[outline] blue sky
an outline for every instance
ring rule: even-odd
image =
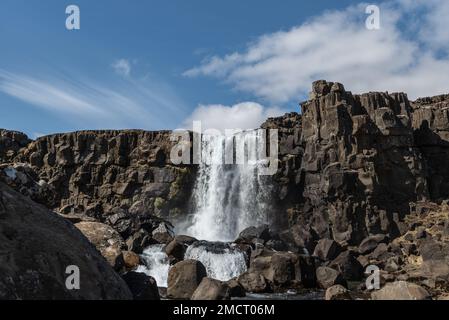
[[[0,127],[23,131],[33,137],[43,134],[84,129],[116,128],[171,129],[187,125],[192,119],[210,121],[210,126],[230,125],[253,126],[267,116],[299,109],[297,103],[306,97],[311,81],[320,78],[343,82],[353,91],[376,90],[403,90],[415,95],[444,93],[447,86],[448,63],[447,54],[449,35],[443,19],[432,19],[449,11],[447,2],[437,0],[412,2],[407,0],[381,2],[383,28],[376,32],[364,29],[365,5],[354,1],[245,0],[211,1],[202,0],[128,1],[115,0],[78,1],[45,0],[41,1],[1,0],[0,5],[0,103]],[[81,30],[69,31],[65,28],[65,8],[70,4],[78,5],[81,12]]]

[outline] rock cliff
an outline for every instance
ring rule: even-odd
[[[427,246],[446,247],[445,221],[436,223],[427,217],[431,213],[443,219],[440,205],[449,199],[449,108],[449,94],[410,101],[405,93],[379,93],[352,94],[341,84],[321,80],[313,83],[309,99],[301,104],[301,113],[290,113],[281,117],[268,119],[261,128],[279,130],[279,170],[268,182],[273,184],[276,191],[272,201],[276,210],[270,212],[276,236],[261,240],[256,237],[239,245],[252,247],[251,256],[257,258],[257,246],[262,243],[267,250],[305,252],[319,260],[315,264],[304,258],[285,256],[293,264],[302,264],[302,271],[320,267],[321,283],[340,285],[347,280],[361,279],[361,270],[371,262],[390,268],[390,281],[409,269],[416,273],[417,267],[409,258],[413,255],[419,261],[429,250]],[[85,131],[47,136],[31,141],[22,133],[0,130],[0,179],[19,191],[76,223],[87,221],[108,225],[118,232],[122,244],[118,250],[128,250],[140,253],[143,247],[153,243],[170,243],[173,239],[172,226],[191,213],[190,202],[197,172],[196,165],[173,165],[170,161],[170,152],[175,142],[171,141],[169,131],[150,132],[133,130],[123,131]],[[426,241],[416,239],[416,226],[420,224],[428,231]],[[297,274],[291,279],[310,278],[310,274]],[[259,274],[247,277],[259,279]],[[258,270],[252,264],[250,270]]]
[[[118,231],[125,240],[139,231],[150,234],[161,222],[159,218],[175,220],[186,212],[195,175],[195,167],[184,167],[172,165],[169,159],[171,148],[174,144],[170,139],[170,131],[155,132],[133,131],[84,131],[80,132],[53,135],[40,138],[28,144],[14,160],[29,165],[34,173],[34,179],[50,190],[48,197],[40,197],[39,201],[62,214],[87,216],[108,224]]]

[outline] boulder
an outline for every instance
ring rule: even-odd
[[[425,239],[419,243],[419,245],[418,249],[423,261],[438,260],[444,260],[446,256],[449,249],[449,245],[444,246],[436,241],[432,239]]]
[[[431,298],[429,293],[422,287],[413,283],[408,282],[404,281],[395,281],[397,282],[387,283],[382,289],[372,292],[371,297],[374,300],[428,300]]]
[[[143,273],[133,272],[128,272],[122,276],[132,293],[134,300],[160,300],[158,288],[155,279]]]
[[[341,247],[340,246],[336,241],[328,239],[323,239],[319,240],[315,248],[313,255],[314,256],[324,261],[328,261],[333,259],[336,258],[341,251]]]
[[[132,299],[132,295],[126,284],[82,233],[69,222],[42,206],[35,203],[0,182],[0,253],[0,299],[26,300],[31,299],[80,299],[84,300],[113,299]],[[69,276],[75,274],[71,271],[70,266],[78,267],[81,277],[80,290],[70,290],[65,286]]]
[[[288,286],[292,281],[296,279],[300,280],[299,274],[297,278],[297,273],[300,272],[300,262],[298,256],[294,254],[277,252],[271,258],[271,278],[267,278],[276,286],[282,286],[280,287]]]
[[[203,278],[207,276],[206,268],[204,266],[201,262],[194,260],[185,260],[175,264],[169,271],[168,278],[167,297],[173,299],[190,299],[192,295],[198,286],[201,282]]]
[[[105,224],[97,222],[81,222],[74,225],[96,246],[96,247],[106,259],[114,269],[119,269],[123,266],[123,262],[122,249],[126,248],[125,244],[119,233],[109,226]]]
[[[428,260],[423,262],[418,271],[420,275],[424,278],[433,279],[437,281],[449,282],[449,266],[448,259],[444,260]]]
[[[325,300],[350,300],[352,299],[349,293],[348,289],[341,285],[335,285],[328,288],[325,293]]]
[[[173,239],[174,234],[172,230],[172,226],[170,226],[166,223],[161,223],[152,233],[152,238],[158,243],[162,244],[166,244],[170,243]]]
[[[288,250],[288,246],[284,241],[280,240],[270,240],[266,242],[265,246],[270,249],[277,251],[286,251]]]
[[[182,245],[188,246],[198,241],[196,238],[190,236],[184,235],[176,235],[174,239],[175,240],[179,243],[184,244]]]
[[[137,268],[137,267],[140,263],[140,259],[139,255],[131,251],[124,251],[122,252],[124,265],[126,269],[131,270]]]
[[[345,251],[337,256],[329,265],[329,267],[334,269],[340,272],[346,280],[355,281],[360,281],[363,277],[364,269],[362,265],[351,251]]]
[[[378,234],[376,235],[370,236],[366,238],[360,243],[359,247],[359,251],[361,255],[367,254],[373,252],[380,243],[384,243],[389,239],[383,234]]]
[[[237,278],[235,278],[228,281],[227,280],[227,285],[229,288],[229,293],[231,297],[245,297],[246,295],[245,290],[238,281]]]
[[[140,230],[132,235],[126,240],[126,244],[129,251],[132,251],[138,254],[142,254],[143,250],[147,247],[153,242],[150,234],[144,230],[140,229]]]
[[[257,293],[262,293],[267,292],[269,291],[269,287],[263,276],[259,273],[248,271],[238,277],[238,281],[242,287],[243,287],[246,292]]]
[[[183,243],[179,242],[175,239],[170,242],[170,243],[166,245],[164,249],[167,255],[171,261],[175,263],[183,260],[186,249],[185,245]]]
[[[316,276],[317,282],[320,288],[325,289],[332,287],[330,286],[338,285],[347,286],[346,282],[341,273],[338,271],[334,269],[327,267],[318,267],[316,271]]]
[[[389,254],[388,249],[389,251],[389,247],[388,245],[384,243],[380,243],[370,255],[371,258],[376,260],[379,261],[385,260],[387,259]]]
[[[250,271],[261,274],[274,286],[284,286],[291,282],[291,281],[295,279],[295,266],[298,262],[298,258],[296,256],[286,253],[276,253],[271,256],[262,257],[258,257],[252,260],[250,267]]]
[[[267,225],[261,225],[263,226],[255,227],[249,227],[245,229],[241,232],[240,233],[236,241],[234,242],[246,242],[250,243],[253,239],[263,239],[261,240],[266,241],[270,240],[270,233],[269,226]]]
[[[230,300],[230,289],[226,283],[218,280],[205,277],[202,280],[200,284],[194,292],[191,298],[191,300]]]

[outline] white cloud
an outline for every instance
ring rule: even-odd
[[[125,59],[118,59],[120,60],[116,60],[112,65],[113,68],[116,73],[122,76],[128,77],[131,73],[131,64],[129,60]]]
[[[372,31],[365,29],[365,4],[349,7],[343,10],[327,12],[287,31],[281,31],[264,35],[248,45],[245,51],[232,53],[221,57],[216,56],[204,61],[200,65],[185,72],[185,76],[210,76],[222,79],[239,90],[251,93],[258,97],[271,102],[280,103],[300,98],[307,94],[313,81],[319,79],[343,82],[347,88],[356,92],[376,91],[406,91],[413,98],[420,96],[444,93],[449,91],[449,61],[448,57],[449,41],[449,23],[447,17],[449,13],[449,1],[439,0],[416,1],[398,0],[381,3],[381,30]]]
[[[135,80],[130,78],[124,79],[118,83],[111,83],[107,86],[81,79],[66,79],[65,77],[48,75],[44,78],[13,73],[0,69],[0,92],[18,99],[43,110],[58,115],[64,120],[75,124],[79,128],[88,129],[123,128],[163,129],[174,125],[184,114],[184,105],[171,88],[158,81],[148,81]]]
[[[201,123],[202,130],[211,129],[216,129],[224,132],[225,129],[253,129],[257,128],[269,117],[279,116],[285,113],[282,109],[274,107],[272,108],[266,108],[257,103],[251,102],[244,102],[232,106],[216,105],[199,105],[188,118],[183,123],[184,128],[192,129],[193,121],[200,121]]]

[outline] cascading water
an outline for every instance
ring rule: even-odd
[[[167,280],[169,268],[169,261],[168,257],[163,249],[165,245],[153,245],[144,250],[143,254],[141,256],[145,264],[137,267],[136,272],[144,273],[154,278],[156,282],[159,287],[167,287]]]
[[[226,281],[238,276],[247,270],[246,257],[243,252],[227,243],[200,241],[190,245],[185,254],[185,259],[192,259],[200,261],[206,268],[208,276],[217,280]]]
[[[194,210],[193,219],[182,226],[178,224],[178,229],[176,233],[189,235],[201,240],[192,244],[187,248],[184,258],[198,260],[205,266],[209,277],[224,281],[231,279],[238,276],[247,270],[246,253],[229,243],[237,238],[239,232],[250,226],[256,226],[268,223],[268,215],[271,196],[270,184],[265,182],[267,178],[262,173],[267,166],[265,130],[253,130],[239,133],[229,137],[218,135],[202,135],[201,142],[201,160],[193,195],[193,204]],[[163,245],[153,245],[143,252],[142,258],[145,262],[145,266],[139,266],[136,271],[145,273],[155,278],[159,287],[166,287],[169,268],[169,260],[163,249]]]
[[[202,240],[217,241],[234,241],[239,232],[250,226],[255,226],[267,223],[268,204],[270,190],[260,172],[267,164],[266,153],[266,141],[263,135],[265,130],[255,130],[240,133],[231,137],[203,135],[201,143],[202,158],[194,191],[194,200],[195,212],[191,226],[187,228],[186,233]],[[228,164],[228,155],[231,155],[231,163],[235,156],[236,164]]]

